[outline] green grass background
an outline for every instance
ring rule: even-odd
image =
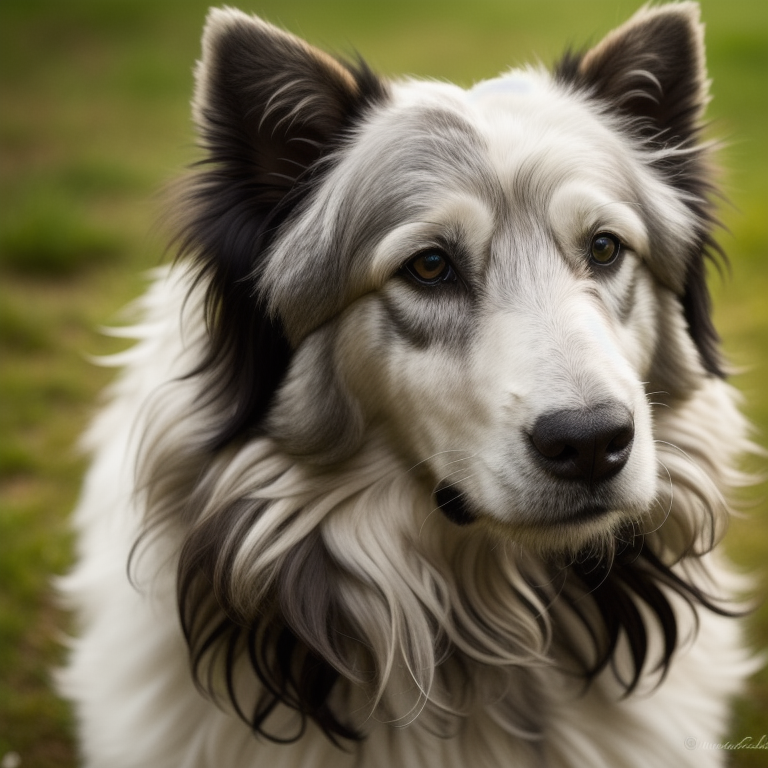
[[[158,215],[157,190],[196,157],[188,106],[206,3],[195,0],[1,0],[0,5],[0,447],[0,757],[16,751],[23,767],[76,766],[71,713],[51,692],[50,669],[63,658],[59,640],[69,621],[55,606],[49,584],[52,574],[65,572],[72,559],[72,542],[67,525],[84,465],[73,446],[112,373],[89,365],[85,355],[113,351],[114,343],[97,335],[96,326],[114,321],[117,310],[143,289],[142,272],[163,261],[163,242],[152,230]],[[239,5],[285,26],[324,47],[344,53],[360,52],[378,72],[450,79],[465,85],[536,57],[550,64],[565,47],[593,41],[633,13],[639,3],[622,0],[537,0],[389,0],[385,3],[348,0],[245,0]],[[768,425],[768,7],[765,0],[704,0],[710,73],[714,82],[710,133],[729,142],[721,155],[724,188],[731,203],[721,212],[728,229],[720,238],[732,261],[732,277],[712,279],[719,324],[730,359],[744,371],[733,380],[746,396],[746,409],[764,443]],[[764,488],[752,492],[745,519],[734,522],[727,542],[733,558],[746,569],[757,569],[761,595],[765,595],[768,546],[768,510]],[[731,737],[758,739],[768,731],[768,676],[763,672],[737,706]],[[768,611],[763,604],[750,619],[753,643],[764,648],[768,637]],[[740,750],[731,755],[735,766],[768,766],[768,751]]]

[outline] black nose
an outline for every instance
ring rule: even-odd
[[[562,479],[587,481],[593,483],[611,478],[625,466],[630,455],[634,434],[634,425],[632,415],[626,407],[618,403],[603,403],[590,408],[574,410],[563,410],[547,413],[538,418],[530,435],[535,457],[539,464],[551,474]]]

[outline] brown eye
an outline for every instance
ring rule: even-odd
[[[601,266],[606,266],[612,264],[618,257],[621,250],[621,243],[615,235],[608,233],[598,233],[592,238],[590,246],[590,255],[591,261]]]
[[[450,261],[440,250],[435,249],[423,252],[411,259],[405,266],[408,273],[420,283],[432,285],[452,279],[454,274]]]

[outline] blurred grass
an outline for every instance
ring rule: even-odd
[[[66,518],[76,499],[83,464],[73,447],[111,373],[87,364],[84,354],[111,352],[115,343],[94,333],[143,288],[142,272],[163,260],[163,244],[150,234],[158,212],[154,193],[195,156],[188,106],[206,3],[194,0],[2,0],[0,7],[0,507],[0,755],[18,752],[25,768],[75,766],[71,713],[50,691],[50,669],[63,657],[58,640],[68,621],[52,604],[50,575],[66,571],[72,557]],[[617,0],[540,0],[532,4],[497,0],[391,0],[387,4],[342,0],[266,0],[238,4],[342,54],[360,51],[378,72],[450,79],[465,85],[536,57],[548,64],[567,46],[591,42],[630,15],[640,3]],[[733,381],[747,396],[747,410],[763,443],[768,429],[768,145],[768,14],[764,0],[704,0],[710,73],[714,81],[713,134],[730,142],[722,154],[725,190],[733,205],[722,210],[729,232],[720,238],[734,265],[732,278],[713,281],[718,321],[731,359],[746,370]],[[757,492],[747,518],[733,524],[728,543],[734,559],[748,569],[764,568],[768,553],[768,504]],[[768,731],[768,676],[762,672],[738,707],[732,736],[758,738]],[[768,635],[768,608],[763,604],[751,619],[753,642],[764,649]],[[766,764],[760,752],[736,751],[733,764],[742,768]],[[762,595],[768,579],[761,570]]]

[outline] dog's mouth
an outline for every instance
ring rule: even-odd
[[[434,494],[438,507],[448,520],[459,526],[467,526],[477,521],[480,516],[472,510],[467,502],[466,495],[455,485],[439,485]],[[557,525],[578,525],[593,522],[609,515],[612,510],[607,506],[599,504],[586,504],[574,509],[556,521]],[[553,521],[549,519],[542,522],[540,527],[544,528],[552,525]],[[539,527],[528,522],[526,527]]]

